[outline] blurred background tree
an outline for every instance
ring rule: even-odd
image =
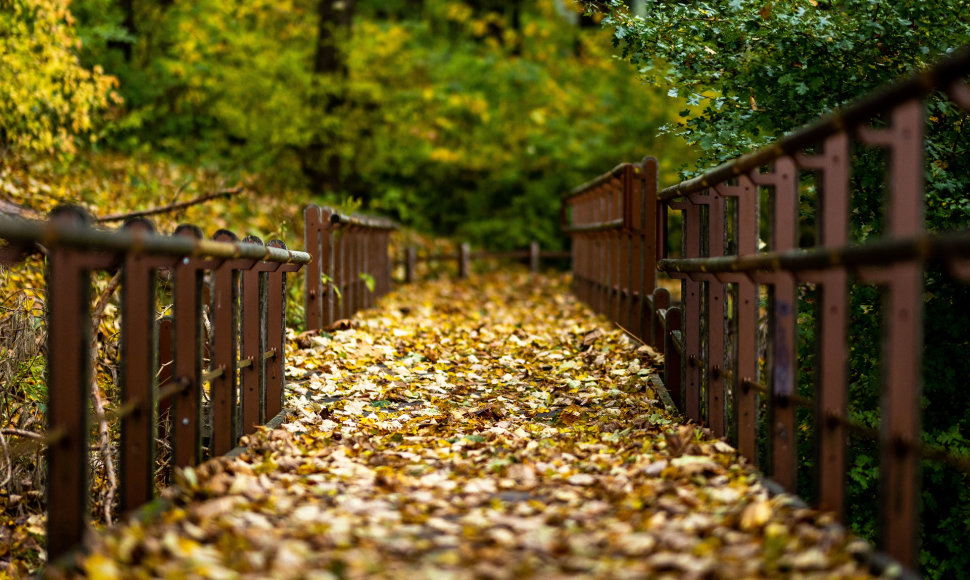
[[[70,5],[82,43],[80,57],[86,68],[100,67],[118,78],[125,108],[100,129],[101,146],[215,167],[224,172],[258,173],[270,189],[304,192],[293,203],[308,201],[307,191],[324,203],[356,197],[366,210],[382,213],[425,232],[459,237],[488,248],[522,248],[531,238],[552,249],[563,244],[558,228],[558,198],[564,191],[624,160],[634,161],[647,154],[660,155],[664,167],[672,167],[691,157],[689,150],[677,136],[656,138],[660,126],[675,122],[684,102],[639,82],[629,65],[612,58],[609,34],[580,16],[578,7],[560,0],[475,1],[415,0],[165,0],[74,0]]]
[[[78,138],[92,130],[99,115],[112,101],[115,80],[104,74],[101,66],[83,67],[77,55],[78,37],[73,18],[65,2],[58,0],[0,0],[0,80],[0,154],[4,158],[16,151],[33,153],[70,155],[80,145]]]

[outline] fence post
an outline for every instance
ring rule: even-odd
[[[540,256],[540,250],[539,245],[537,241],[531,241],[530,244],[530,269],[531,273],[536,274],[539,272]]]
[[[264,404],[266,383],[265,362],[263,354],[266,350],[266,274],[254,267],[242,272],[242,356],[243,360],[241,381],[242,401],[242,433],[247,434],[254,432],[257,426],[264,422],[265,412]],[[247,236],[242,242],[263,245],[262,240],[255,236]]]
[[[652,319],[652,327],[648,329],[646,338],[654,347],[659,354],[665,354],[667,350],[665,335],[667,332],[667,325],[659,315],[661,311],[667,310],[670,306],[670,295],[668,290],[664,288],[656,288],[653,292],[650,301],[653,310]]]
[[[769,382],[771,393],[768,409],[771,458],[770,475],[787,490],[794,490],[796,482],[795,414],[792,396],[796,394],[795,344],[797,312],[796,287],[793,275],[784,271],[755,277],[757,282],[770,284],[769,307],[770,351],[768,355]],[[797,211],[798,195],[797,170],[792,158],[785,157],[777,160],[769,173],[752,172],[751,177],[757,184],[774,187],[773,214],[771,218],[771,250],[777,252],[795,249],[797,245]]]
[[[918,563],[918,518],[920,457],[915,446],[920,442],[919,412],[920,406],[923,287],[923,265],[918,260],[896,264],[878,273],[862,273],[864,277],[881,284],[885,287],[884,338],[882,358],[883,385],[880,408],[880,452],[881,511],[880,534],[883,547],[906,567],[915,568]],[[922,100],[912,99],[896,107],[893,111],[889,128],[883,129],[861,128],[860,138],[865,143],[890,150],[887,179],[888,194],[886,231],[896,239],[919,235],[924,230],[923,161],[923,137],[925,110]]]
[[[682,297],[681,326],[683,341],[684,376],[683,380],[684,398],[684,412],[689,420],[699,421],[701,417],[701,380],[700,345],[701,317],[700,282],[694,280],[689,276],[684,276],[682,284]],[[699,258],[701,249],[701,214],[699,205],[689,199],[669,204],[671,208],[682,210],[683,258]]]
[[[66,552],[81,541],[88,517],[88,415],[91,371],[87,355],[90,327],[90,274],[80,265],[84,254],[71,248],[53,245],[49,251],[47,278],[50,296],[48,302],[48,352],[47,371],[48,393],[47,430],[53,440],[47,447],[48,487],[47,550],[51,559]],[[85,216],[61,214],[50,219],[79,228],[86,226]]]
[[[174,381],[182,387],[174,396],[172,407],[174,416],[173,437],[173,460],[175,466],[189,466],[197,464],[201,458],[201,424],[202,332],[202,272],[196,260],[186,257],[175,267],[174,314]],[[176,230],[174,235],[201,240],[201,230],[194,225],[182,224]]]
[[[122,268],[121,301],[121,361],[120,384],[122,407],[133,406],[135,411],[121,419],[119,508],[126,513],[151,500],[154,494],[155,431],[157,427],[155,412],[155,360],[156,338],[154,330],[155,306],[155,269],[142,253],[128,251],[125,256]],[[154,227],[148,220],[126,223],[123,229],[136,234],[154,233]]]
[[[616,245],[617,271],[615,277],[616,286],[617,308],[614,319],[624,328],[635,334],[637,330],[633,328],[634,310],[633,286],[631,282],[634,268],[633,235],[633,224],[634,216],[633,207],[635,170],[633,164],[625,164],[621,180],[621,187],[618,198],[619,204],[617,217],[622,219],[622,225],[616,234]]]
[[[460,279],[464,279],[468,277],[470,269],[470,247],[468,243],[463,242],[460,246],[460,250],[458,258],[459,276]]]
[[[212,411],[212,438],[211,442],[213,455],[224,455],[233,448],[239,429],[236,412],[238,405],[236,386],[237,380],[238,322],[239,318],[238,299],[238,289],[239,275],[238,269],[229,261],[225,261],[212,273],[213,289],[211,300],[212,328],[212,341],[210,370],[222,372],[210,380],[210,396]],[[221,242],[235,242],[239,239],[232,231],[222,229],[216,232],[212,239]]]
[[[757,464],[757,425],[756,420],[757,394],[745,385],[746,381],[756,381],[758,366],[756,346],[756,333],[758,310],[757,287],[747,275],[727,275],[719,276],[723,282],[733,283],[734,305],[733,322],[729,331],[735,334],[732,375],[734,407],[733,421],[736,426],[736,444],[740,454]],[[716,188],[723,196],[736,198],[735,215],[726,217],[736,225],[737,255],[753,255],[757,253],[758,224],[758,189],[749,177],[741,175],[736,185],[719,184]]]
[[[416,248],[410,246],[406,248],[405,267],[405,283],[409,284],[415,282],[416,252]]]
[[[671,397],[680,409],[684,409],[684,393],[682,387],[683,365],[683,359],[680,351],[675,344],[674,332],[682,332],[682,312],[680,307],[671,307],[666,310],[663,325],[664,330],[658,342],[664,344],[664,383]],[[681,342],[683,342],[683,334],[681,334]]]
[[[283,407],[284,385],[285,330],[286,322],[286,274],[282,264],[278,264],[277,269],[267,274],[267,284],[266,349],[274,353],[272,357],[266,364],[266,381],[265,420],[269,420],[281,412]],[[287,249],[286,244],[281,240],[270,240],[266,245],[274,248]]]
[[[648,156],[641,161],[640,172],[640,196],[635,202],[634,214],[639,214],[639,219],[634,222],[639,240],[641,258],[638,290],[642,296],[640,317],[643,339],[649,341],[652,346],[663,348],[663,335],[653,333],[651,322],[658,306],[651,306],[647,301],[656,289],[657,271],[656,267],[658,259],[666,256],[665,234],[666,220],[658,208],[659,166],[656,158]],[[660,229],[661,221],[664,227]]]
[[[834,512],[841,521],[845,521],[846,435],[844,424],[834,418],[847,416],[847,361],[848,275],[842,268],[813,274],[819,289],[817,316],[820,336],[816,388],[818,392],[815,425],[818,436],[818,453],[819,508]],[[798,158],[800,166],[819,171],[819,209],[821,230],[820,245],[827,247],[842,247],[848,240],[849,190],[849,141],[847,133],[838,133],[825,140],[822,153],[814,155],[802,155]]]
[[[333,251],[332,284],[334,291],[329,294],[332,311],[331,323],[344,317],[344,311],[347,299],[346,286],[347,231],[342,227],[334,227],[333,234],[334,251]]]
[[[304,210],[304,249],[312,255],[311,261],[305,266],[304,274],[305,286],[305,320],[306,330],[315,330],[322,327],[324,304],[322,276],[325,268],[324,264],[325,256],[322,227],[324,222],[321,208],[315,205],[308,205]]]
[[[334,285],[332,217],[333,213],[329,208],[321,208],[315,205],[309,205],[304,210],[305,222],[304,242],[306,251],[311,254],[312,259],[305,267],[305,313],[307,330],[315,330],[328,326],[333,320],[333,312],[332,297]],[[331,279],[327,282],[322,281],[325,275]]]

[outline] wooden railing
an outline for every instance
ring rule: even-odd
[[[311,260],[307,253],[288,250],[278,239],[265,244],[250,237],[239,243],[233,233],[222,229],[209,241],[196,226],[180,226],[173,236],[157,235],[148,219],[131,220],[119,231],[92,229],[88,215],[74,207],[55,209],[47,223],[0,217],[0,237],[7,242],[0,250],[0,264],[12,265],[40,248],[47,253],[47,428],[42,441],[47,445],[47,550],[49,563],[79,544],[88,522],[89,413],[92,373],[90,366],[91,272],[120,270],[121,303],[120,370],[119,378],[121,399],[112,416],[120,420],[120,447],[119,486],[121,510],[130,512],[153,498],[160,418],[169,416],[174,466],[192,466],[202,459],[202,385],[208,381],[211,400],[211,455],[230,451],[240,434],[249,432],[282,409],[284,356],[285,276]],[[161,270],[173,273],[173,318],[156,325],[156,288]],[[210,285],[213,325],[208,338],[203,331],[204,287]]]
[[[964,49],[927,71],[898,82],[764,148],[724,164],[700,176],[658,191],[656,161],[650,157],[638,164],[625,164],[573,190],[564,200],[564,228],[572,237],[574,291],[580,298],[665,355],[664,382],[688,419],[706,422],[717,436],[729,436],[745,458],[759,462],[759,412],[767,410],[766,473],[788,490],[796,489],[796,406],[814,411],[817,446],[815,474],[820,508],[845,514],[846,448],[848,434],[876,439],[879,450],[882,549],[907,567],[917,564],[919,462],[929,457],[970,472],[970,460],[923,444],[919,427],[924,266],[932,261],[944,264],[955,280],[970,281],[970,232],[932,233],[924,232],[924,101],[931,92],[943,91],[961,108],[970,110],[970,87],[962,80],[970,71],[970,50]],[[881,321],[885,334],[881,368],[882,387],[878,430],[850,420],[847,410],[848,291],[855,284],[880,285],[886,298]],[[884,233],[880,238],[853,245],[849,240],[852,146],[878,147],[888,152]],[[796,290],[798,284],[810,284],[818,297],[814,342],[817,364],[814,398],[799,396],[797,385],[796,316],[804,300]],[[814,232],[816,248],[799,249],[799,185],[815,189]],[[680,305],[670,306],[668,292],[654,289],[657,270],[682,280]],[[668,248],[668,216],[679,211],[681,248]],[[766,292],[767,337],[758,339],[759,297]],[[762,223],[769,224],[767,239],[758,239]],[[771,209],[758,206],[764,192]],[[682,257],[668,257],[672,249]]]
[[[571,253],[567,252],[541,249],[538,242],[532,241],[528,250],[494,251],[472,251],[470,244],[465,242],[460,244],[457,253],[447,254],[440,254],[430,253],[420,254],[416,247],[410,246],[405,249],[403,260],[399,263],[404,269],[403,283],[412,283],[418,279],[418,264],[425,264],[454,262],[456,276],[461,279],[467,278],[471,274],[472,261],[477,260],[527,260],[531,273],[538,273],[542,259],[569,259]]]
[[[313,256],[305,271],[305,313],[307,330],[323,329],[339,319],[348,318],[356,312],[373,306],[378,298],[391,290],[391,264],[388,247],[390,235],[398,226],[386,219],[356,216],[343,216],[327,208],[311,205],[305,209],[305,247]]]

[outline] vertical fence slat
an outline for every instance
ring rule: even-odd
[[[120,441],[119,492],[120,509],[127,513],[153,498],[153,479],[155,455],[154,442],[157,422],[155,416],[155,370],[154,365],[156,345],[154,329],[155,301],[155,271],[140,254],[130,253],[126,256],[122,269],[121,304],[121,359],[120,386],[122,406],[133,405],[134,411],[121,419]]]
[[[47,374],[48,389],[47,430],[59,436],[47,447],[48,489],[47,550],[51,558],[61,555],[80,542],[88,516],[88,417],[90,372],[87,353],[90,328],[90,276],[79,264],[83,258],[81,252],[65,247],[53,247],[48,255],[48,351]]]
[[[646,243],[647,230],[645,217],[646,187],[642,165],[636,168],[629,205],[630,229],[629,243],[630,247],[630,268],[629,289],[632,297],[628,329],[646,344],[657,347],[651,336],[652,322],[652,310],[646,288],[645,278],[654,276],[654,272],[647,272]]]
[[[733,328],[734,335],[732,381],[733,391],[734,413],[732,420],[736,429],[736,443],[739,453],[757,465],[757,415],[757,394],[745,384],[757,382],[757,364],[756,331],[758,311],[757,287],[749,277],[741,275],[729,277],[734,287],[733,293],[734,297]],[[745,176],[740,176],[736,186],[719,186],[723,194],[737,199],[733,220],[736,226],[737,255],[754,255],[757,251],[758,218],[757,187]]]
[[[700,316],[701,284],[689,277],[685,277],[682,283],[682,303],[681,320],[683,336],[683,348],[682,359],[684,366],[683,388],[685,405],[684,412],[688,419],[697,421],[701,419],[700,398],[701,379],[700,374],[700,337],[701,323]],[[670,208],[682,210],[682,223],[683,257],[688,258],[700,258],[701,222],[701,207],[689,200],[670,204]]]
[[[284,367],[286,313],[286,274],[281,268],[268,273],[267,280],[266,350],[275,353],[273,357],[266,362],[266,391],[265,414],[264,420],[269,420],[282,411],[284,391]],[[271,240],[266,246],[286,249],[286,244],[280,240]]]
[[[459,268],[459,272],[458,274],[459,278],[463,279],[468,277],[470,268],[470,248],[469,244],[464,242],[460,244],[458,264]]]
[[[667,248],[657,245],[662,241],[655,232],[649,231],[657,223],[658,215],[657,199],[659,166],[656,158],[646,156],[641,163],[640,175],[642,186],[641,192],[642,198],[638,204],[642,210],[639,222],[641,240],[640,244],[641,258],[640,264],[641,276],[639,287],[643,301],[645,313],[641,313],[640,319],[642,326],[641,337],[656,348],[665,341],[660,335],[654,335],[652,342],[650,338],[653,333],[654,308],[645,308],[649,305],[646,301],[655,292],[657,275],[656,266],[658,258]]]
[[[846,429],[840,419],[847,416],[847,374],[848,356],[847,333],[848,311],[848,277],[844,268],[810,274],[817,285],[819,297],[817,312],[818,323],[816,397],[815,427],[818,439],[817,451],[819,508],[835,513],[840,520],[845,519]],[[846,133],[839,133],[825,140],[822,153],[811,156],[799,156],[798,161],[801,166],[818,171],[819,229],[818,244],[825,247],[842,247],[848,242],[849,185],[849,140]]]
[[[250,363],[240,371],[242,407],[242,434],[253,433],[260,422],[265,381],[263,358],[262,354],[265,350],[263,316],[264,312],[263,297],[263,273],[254,267],[242,272],[242,301],[241,312],[242,334],[242,359]],[[247,236],[242,242],[262,244],[261,240],[254,236]]]
[[[334,321],[341,319],[346,318],[347,294],[347,257],[348,245],[347,232],[345,228],[335,229],[336,247],[334,259],[335,287],[337,290],[333,298],[334,302]]]
[[[722,437],[726,434],[725,365],[726,361],[725,344],[725,322],[727,315],[725,285],[715,277],[706,278],[707,298],[706,306],[707,352],[708,418],[710,426],[715,436]],[[708,195],[708,256],[713,257],[722,257],[725,253],[725,200],[716,187]]]
[[[797,309],[795,280],[793,274],[781,271],[764,276],[761,280],[770,284],[769,297],[769,336],[768,369],[771,394],[768,407],[770,451],[770,472],[773,478],[787,490],[795,490],[796,473],[795,411],[792,396],[796,394],[796,333]],[[769,173],[752,172],[751,177],[756,184],[772,186],[771,251],[787,251],[797,247],[798,221],[797,217],[798,189],[796,169],[792,158],[784,157],[777,160]]]
[[[622,226],[608,231],[610,243],[607,258],[610,264],[609,295],[609,308],[606,316],[612,321],[622,321],[622,290],[623,246],[624,232]],[[627,188],[626,170],[620,178],[615,180],[609,199],[611,205],[610,220],[624,220],[624,195]]]
[[[416,281],[415,272],[417,256],[416,257],[417,252],[415,247],[411,246],[406,248],[405,269],[405,283],[410,284]]]
[[[648,336],[650,336],[655,349],[660,354],[665,354],[667,349],[665,336],[666,332],[666,325],[664,321],[659,315],[660,312],[670,308],[670,294],[668,290],[664,288],[656,288],[650,298],[649,304],[656,313],[653,317],[653,327],[649,331]]]
[[[304,247],[311,255],[313,259],[304,267],[305,295],[305,310],[306,330],[313,330],[322,328],[324,324],[323,320],[325,299],[323,293],[323,287],[322,276],[327,272],[324,260],[328,253],[323,240],[326,236],[324,232],[324,224],[329,225],[329,216],[324,216],[320,207],[313,205],[309,205],[304,210]]]
[[[212,370],[221,369],[223,374],[210,380],[210,398],[212,410],[212,451],[214,455],[222,455],[231,450],[235,444],[235,435],[240,431],[236,422],[238,402],[237,397],[237,379],[238,325],[239,319],[238,296],[239,272],[230,262],[223,262],[213,273],[213,290],[211,298],[212,326],[212,358],[210,364]],[[221,230],[213,236],[214,241],[233,242],[238,239],[235,234],[227,230]],[[318,310],[318,302],[311,307]]]
[[[635,334],[633,322],[634,306],[634,301],[632,279],[634,266],[633,239],[634,217],[633,212],[634,184],[639,185],[639,179],[634,181],[634,166],[626,165],[623,174],[620,206],[620,215],[623,221],[623,226],[617,233],[619,246],[617,254],[619,268],[618,277],[618,310],[617,317],[621,326]]]
[[[923,274],[921,261],[897,263],[872,277],[886,286],[885,335],[883,354],[883,385],[880,408],[880,473],[882,504],[880,530],[882,543],[887,552],[906,566],[913,567],[917,564],[918,499],[919,495],[919,457],[914,446],[920,441],[919,420],[921,381],[922,306]],[[915,236],[923,231],[923,140],[924,106],[921,100],[910,100],[894,108],[889,128],[877,130],[864,127],[859,131],[862,142],[890,149],[888,174],[887,235],[896,238]]]
[[[189,466],[197,464],[201,459],[201,392],[203,335],[202,324],[202,272],[197,261],[191,258],[185,258],[175,267],[174,314],[174,381],[183,387],[173,398],[173,460],[175,466]],[[201,230],[191,225],[180,225],[174,234],[198,240],[202,239]]]
[[[682,410],[685,406],[685,394],[682,387],[683,365],[682,357],[674,342],[674,332],[682,332],[682,311],[680,307],[671,307],[666,310],[665,316],[664,331],[660,340],[665,344],[664,367],[664,383],[670,393],[673,400]]]
[[[362,279],[360,275],[363,271],[361,266],[362,262],[363,238],[361,230],[352,226],[350,233],[351,238],[350,251],[350,278],[349,282],[351,295],[349,303],[349,309],[347,313],[348,318],[361,309],[362,299]]]

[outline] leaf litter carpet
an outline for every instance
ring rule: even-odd
[[[287,422],[277,430],[264,429],[244,439],[245,453],[181,471],[165,494],[173,505],[160,513],[96,534],[77,570],[91,577],[453,578],[572,577],[629,578],[868,577],[856,558],[867,545],[844,534],[828,515],[800,508],[787,496],[770,497],[754,471],[738,459],[733,449],[693,425],[686,425],[664,408],[648,379],[655,371],[655,354],[624,336],[569,295],[566,278],[505,272],[459,281],[440,280],[403,288],[384,298],[380,308],[357,315],[350,329],[290,340]]]

